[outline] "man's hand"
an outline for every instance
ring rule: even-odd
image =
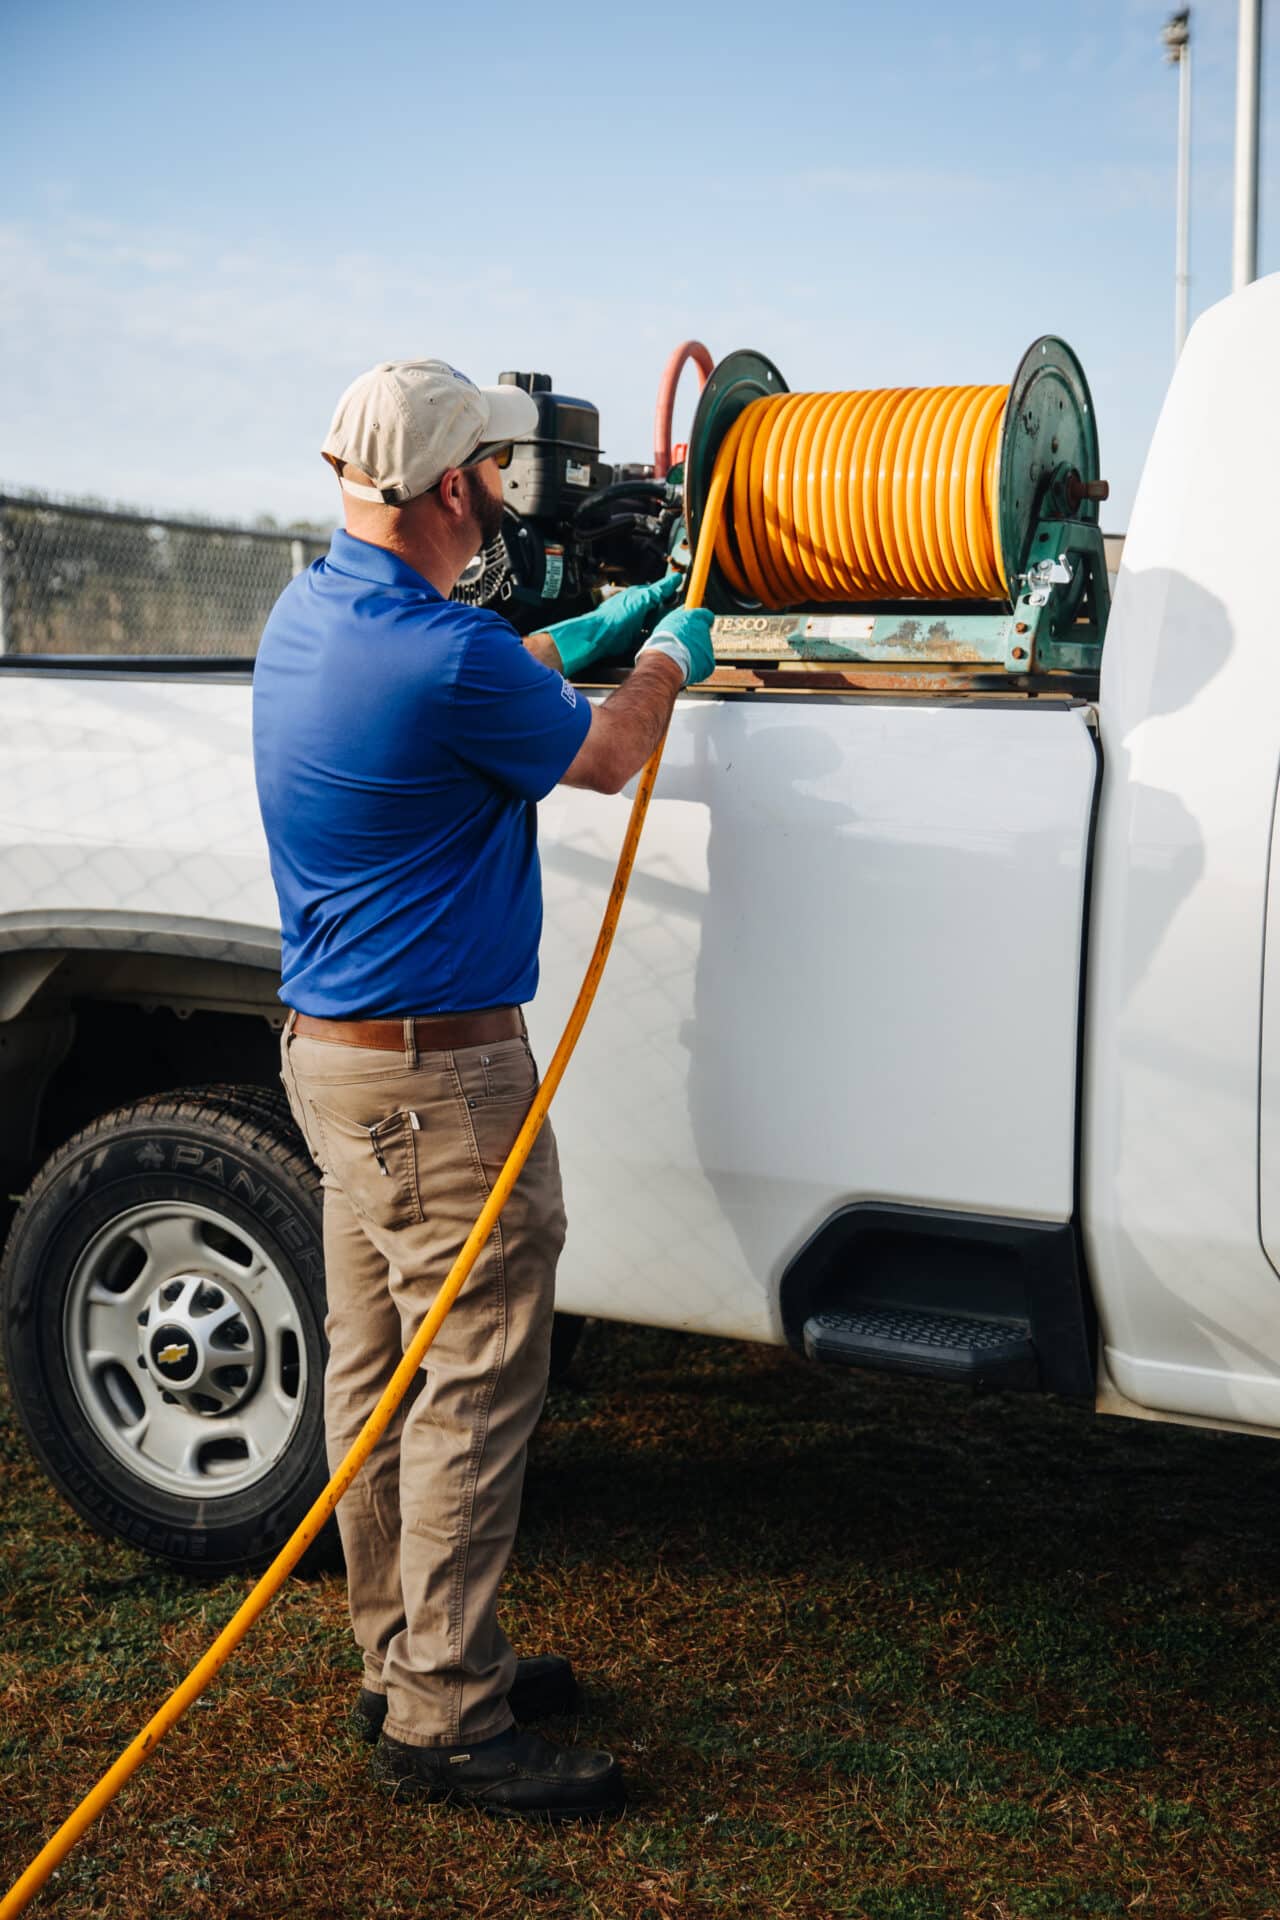
[[[553,642],[561,670],[569,677],[598,660],[626,650],[638,640],[647,620],[655,613],[673,606],[683,585],[682,575],[672,572],[658,582],[628,588],[607,598],[594,611],[546,628],[544,635]],[[546,659],[545,651],[531,644],[545,636],[537,635],[525,642],[541,658]]]
[[[675,661],[683,671],[685,685],[695,684],[710,677],[716,665],[711,638],[713,615],[708,609],[676,607],[665,614],[652,634],[640,647],[637,662],[651,652],[664,654]]]

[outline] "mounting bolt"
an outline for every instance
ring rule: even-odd
[[[1109,483],[1104,480],[1085,482],[1074,469],[1067,477],[1065,485],[1065,494],[1069,509],[1073,512],[1085,501],[1102,502],[1109,498]]]
[[[1028,630],[1028,623],[1024,622],[1017,622],[1015,625],[1015,631],[1019,634],[1025,634]]]
[[[1012,651],[1012,659],[1020,661],[1027,658],[1027,654],[1025,649],[1020,647],[1015,647]]]

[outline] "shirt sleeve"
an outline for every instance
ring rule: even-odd
[[[536,660],[509,624],[490,613],[477,613],[459,660],[452,701],[450,736],[454,752],[471,767],[530,801],[540,801],[558,783],[582,746],[592,721],[589,702],[559,673]]]

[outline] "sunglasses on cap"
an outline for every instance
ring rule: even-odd
[[[493,459],[500,470],[507,468],[511,462],[514,442],[483,443],[475,448],[470,455],[458,464],[457,470],[462,471],[480,464],[486,460]],[[427,492],[433,491],[442,483],[437,480]]]
[[[480,464],[491,457],[501,471],[510,465],[513,453],[513,442],[482,444],[466,459],[460,463],[461,469]]]

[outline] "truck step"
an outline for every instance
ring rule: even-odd
[[[810,1359],[883,1371],[905,1372],[987,1388],[1035,1388],[1038,1372],[1035,1351],[1025,1322],[974,1318],[945,1312],[881,1306],[868,1306],[815,1313],[804,1323],[804,1348]]]

